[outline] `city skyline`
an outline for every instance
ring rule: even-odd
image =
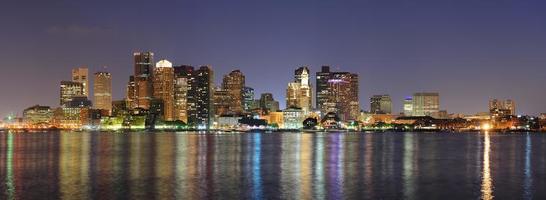
[[[158,3],[149,6],[129,5],[123,2],[90,4],[61,2],[54,5],[38,2],[32,4],[7,2],[3,8],[8,17],[0,22],[7,28],[0,34],[1,42],[10,48],[0,50],[0,57],[3,61],[0,91],[5,94],[0,101],[0,115],[4,116],[12,112],[21,115],[22,110],[36,104],[54,106],[58,104],[58,81],[70,79],[70,69],[86,65],[91,75],[106,66],[112,77],[113,100],[119,100],[125,96],[124,89],[133,70],[130,54],[137,51],[153,51],[156,55],[156,60],[167,59],[175,64],[210,65],[216,71],[215,84],[220,85],[220,76],[238,68],[246,75],[246,85],[253,88],[256,94],[270,92],[285,107],[286,84],[293,80],[292,73],[299,66],[309,66],[312,80],[322,65],[330,65],[336,71],[349,71],[359,75],[360,107],[369,111],[368,99],[376,94],[389,94],[392,98],[394,114],[402,112],[402,100],[416,92],[432,91],[441,93],[441,109],[446,109],[451,113],[464,113],[487,112],[489,98],[514,99],[518,104],[517,114],[537,115],[546,111],[546,96],[541,94],[541,84],[546,75],[546,42],[542,39],[546,32],[543,1],[532,4],[516,1],[499,2],[495,4],[484,2],[458,1],[448,5],[430,2],[419,6],[406,2],[395,4],[375,2],[357,2],[341,5],[330,2],[315,4],[281,2],[260,4],[247,2],[243,4],[168,2]],[[167,30],[147,33],[138,32],[141,23],[130,21],[148,10],[156,13],[144,22],[152,30]],[[457,14],[462,11],[466,13],[463,18]],[[106,8],[100,16],[95,13]]]

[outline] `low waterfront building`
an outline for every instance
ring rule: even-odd
[[[53,114],[53,110],[49,106],[45,106],[35,105],[24,110],[23,113],[23,120],[25,124],[32,126],[50,126],[52,121]]]
[[[304,115],[303,110],[299,108],[288,108],[282,111],[283,115],[284,126],[282,127],[285,129],[300,129],[303,127]]]

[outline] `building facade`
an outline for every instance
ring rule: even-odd
[[[132,97],[128,96],[128,98],[133,98],[129,101],[132,101],[132,108],[138,108],[149,109],[151,101],[153,94],[153,79],[152,79],[154,67],[154,54],[151,52],[136,52],[133,54],[134,64],[134,92]]]
[[[79,97],[84,96],[83,89],[84,88],[83,84],[79,82],[67,81],[61,81],[60,86],[60,106],[65,106],[75,97]]]
[[[244,107],[243,98],[243,90],[245,86],[245,77],[241,71],[239,70],[234,70],[228,74],[223,77],[222,88],[230,93],[231,99],[229,108],[229,112],[233,114],[241,114],[243,111],[243,105]]]
[[[194,96],[188,101],[195,107],[190,107],[189,114],[189,124],[195,126],[200,129],[208,129],[212,126],[214,113],[213,107],[214,79],[214,75],[212,69],[208,66],[201,66],[198,70],[194,71],[193,76],[195,80],[192,85],[190,96]]]
[[[294,81],[289,83],[286,92],[286,107],[301,108],[304,113],[309,113],[312,109],[312,93],[310,81],[310,73],[308,67],[301,67],[294,71],[295,75]]]
[[[439,93],[415,93],[413,96],[412,100],[413,108],[412,112],[412,116],[433,116],[437,115],[440,109],[440,102]]]
[[[78,68],[74,68],[72,71],[72,81],[75,82],[81,83],[83,88],[82,90],[83,96],[89,97],[89,87],[88,72],[88,68],[84,67],[80,67]]]
[[[375,95],[370,98],[370,113],[377,114],[392,114],[392,101],[390,96],[388,95]]]
[[[167,60],[161,60],[157,62],[153,72],[154,76],[153,77],[153,98],[155,99],[162,100],[164,108],[163,113],[163,119],[167,121],[174,121],[175,119],[174,97],[175,87],[174,80],[175,82],[174,74],[174,70],[172,66],[172,63]]]
[[[98,72],[94,74],[94,82],[93,86],[94,92],[94,105],[95,109],[98,109],[107,111],[108,115],[110,115],[112,111],[112,78],[110,73],[106,72]]]

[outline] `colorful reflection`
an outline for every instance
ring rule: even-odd
[[[83,133],[58,132],[54,133],[19,134],[0,133],[0,199],[39,199],[45,197],[55,199],[379,199],[422,199],[427,197],[446,198],[451,197],[493,199],[494,188],[517,188],[524,199],[540,198],[546,195],[534,188],[546,187],[545,182],[536,180],[537,170],[546,165],[546,159],[536,159],[532,155],[541,155],[537,147],[546,146],[546,135],[519,135],[511,137],[494,137],[489,134],[465,137],[415,133],[409,134],[381,133],[362,134],[352,133],[282,133],[216,134],[184,133],[162,133],[158,134],[140,133]],[[513,152],[522,152],[523,157],[518,158],[504,157],[498,158],[513,166],[521,166],[521,170],[496,170],[504,166],[494,166],[491,154],[494,146],[505,147],[495,149],[495,155],[503,155]],[[518,177],[516,182],[493,182],[493,176]],[[495,191],[495,198],[503,198],[501,191]],[[454,194],[453,187],[465,188]],[[461,150],[481,155],[475,157]],[[515,141],[513,137],[525,137]]]

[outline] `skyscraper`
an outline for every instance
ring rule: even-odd
[[[84,67],[80,67],[78,68],[74,68],[72,71],[72,81],[75,82],[81,83],[83,87],[83,91],[82,95],[88,97],[89,95],[89,89],[88,72],[88,68]]]
[[[194,105],[194,107],[191,107],[189,111],[189,123],[202,129],[209,129],[212,124],[212,119],[214,112],[212,103],[214,90],[214,75],[212,69],[208,66],[202,66],[197,70],[193,74],[194,80],[192,84],[191,93],[192,97],[190,103]]]
[[[67,106],[69,102],[73,100],[74,97],[80,97],[84,96],[83,93],[83,84],[79,82],[67,81],[61,81],[60,86],[60,106]]]
[[[388,95],[375,95],[370,98],[370,112],[374,114],[391,114],[392,112],[392,101],[390,96]]]
[[[174,113],[175,115],[174,104],[174,94],[175,90],[174,83],[175,79],[174,78],[174,70],[172,66],[172,63],[167,60],[160,60],[156,65],[153,72],[154,76],[153,77],[153,98],[159,100],[163,101],[163,119],[167,121],[175,121]]]
[[[295,76],[294,81],[289,83],[286,92],[286,104],[287,108],[293,107],[294,108],[301,108],[304,114],[309,112],[312,108],[312,98],[310,80],[309,76],[310,76],[309,70],[306,66],[298,68],[295,72]]]
[[[274,100],[273,95],[270,93],[262,93],[260,98],[259,100],[260,108],[267,113],[271,112],[275,112],[279,110],[279,102]]]
[[[139,108],[150,109],[150,102],[153,94],[152,79],[153,71],[154,67],[153,58],[154,54],[151,52],[136,52],[133,54],[134,62],[134,97],[129,101],[133,102],[132,108]]]
[[[316,72],[317,80],[316,97],[317,107],[323,115],[330,112],[334,112],[339,116],[341,120],[354,120],[358,119],[359,107],[358,89],[359,87],[358,75],[347,72],[331,72],[328,66],[323,66],[320,72]]]
[[[112,108],[112,78],[110,73],[106,72],[98,72],[94,74],[94,105],[96,109],[106,110],[108,114],[111,114]]]
[[[404,115],[407,116],[412,116],[413,114],[412,115],[413,109],[413,98],[411,97],[406,97],[403,102],[403,107]]]
[[[188,122],[188,110],[192,107],[195,105],[190,104],[190,98],[193,98],[194,94],[190,94],[192,90],[191,87],[194,81],[194,77],[192,75],[194,68],[191,66],[185,65],[181,65],[183,66],[178,66],[174,67],[175,79],[175,89],[174,93],[175,107],[175,118],[181,121]]]
[[[439,97],[439,93],[415,93],[413,96],[413,108],[412,115],[415,116],[434,116],[438,114],[440,106]]]
[[[243,89],[245,85],[245,77],[241,71],[239,70],[234,70],[228,74],[223,77],[222,88],[228,92],[231,97],[229,112],[235,114],[241,114],[243,111]]]
[[[245,112],[251,112],[253,105],[255,97],[254,90],[253,88],[249,87],[244,87],[243,90],[243,108]]]
[[[214,92],[213,99],[213,104],[215,115],[215,117],[218,117],[229,114],[234,114],[230,112],[231,105],[232,107],[233,98],[232,94],[228,90],[221,88],[216,88]]]

